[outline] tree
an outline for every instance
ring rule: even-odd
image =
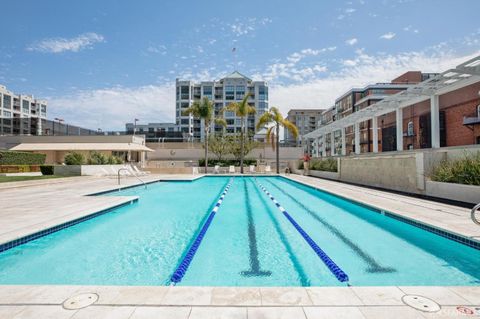
[[[225,120],[221,119],[215,119],[215,114],[214,109],[213,102],[206,97],[204,98],[198,101],[193,102],[191,106],[182,112],[185,115],[193,115],[193,117],[198,118],[204,121],[205,139],[204,137],[205,160],[205,173],[207,173],[208,163],[208,144],[210,128],[213,122],[221,125],[226,126]]]
[[[248,115],[256,113],[255,107],[248,105],[248,99],[251,93],[247,93],[243,99],[240,103],[236,102],[231,103],[223,109],[227,111],[235,112],[236,116],[241,119],[240,148],[240,171],[243,175],[243,167],[245,143],[245,121]]]
[[[261,116],[257,125],[257,130],[272,124],[274,124],[267,129],[266,140],[271,142],[273,150],[276,150],[276,169],[278,175],[279,173],[279,134],[280,126],[284,127],[286,130],[290,131],[295,138],[298,136],[298,130],[296,126],[288,120],[284,119],[282,115],[276,107],[272,107]],[[272,133],[273,129],[275,132]]]
[[[241,144],[242,143],[238,143],[238,139],[242,140],[242,136],[236,135],[235,135],[227,137],[230,141],[230,153],[236,158],[234,159],[243,158],[246,156],[255,148],[259,145],[259,143],[254,141],[251,139],[246,139],[243,144],[243,148]]]
[[[225,155],[231,153],[231,144],[230,140],[226,137],[221,135],[214,135],[216,136],[211,136],[208,145],[209,151],[216,155],[216,157],[217,161],[221,161]]]

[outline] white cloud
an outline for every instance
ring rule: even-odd
[[[358,39],[356,38],[352,38],[347,40],[344,42],[348,45],[356,45],[354,44],[358,43]]]
[[[329,52],[336,50],[335,46],[318,49],[307,48],[291,54],[287,57],[285,62],[281,62],[281,60],[276,61],[272,64],[268,66],[266,71],[262,74],[258,73],[254,76],[262,78],[268,81],[280,78],[284,78],[295,81],[301,81],[309,79],[313,77],[318,73],[322,73],[327,71],[327,67],[317,62],[311,63],[308,65],[303,65],[297,66],[302,60],[308,57],[315,57],[322,53]]]
[[[393,39],[396,35],[396,34],[392,32],[389,32],[380,36],[381,39],[389,40]]]
[[[134,118],[138,118],[141,122],[170,121],[174,121],[175,115],[175,85],[172,83],[158,86],[152,85],[134,88],[116,87],[87,91],[77,91],[70,95],[52,98],[48,98],[49,104],[49,117],[53,118],[57,116],[64,118],[66,122],[93,129],[101,128],[105,130],[123,130],[126,122],[131,122]]]
[[[92,47],[94,44],[104,42],[104,38],[102,35],[95,33],[91,32],[89,33],[85,33],[73,38],[48,38],[34,43],[26,50],[32,51],[36,51],[50,53],[60,53],[66,51],[78,52],[79,51],[86,48]]]
[[[345,11],[345,13],[350,14],[355,12],[357,10],[353,8],[347,8]]]
[[[149,46],[147,49],[148,52],[153,53],[164,55],[168,54],[167,53],[167,49],[165,45],[159,45],[155,46]]]
[[[362,50],[357,50],[355,58],[341,61],[342,67],[338,70],[309,81],[286,84],[281,84],[275,81],[270,81],[270,105],[279,107],[285,115],[292,106],[300,108],[327,108],[333,104],[336,98],[347,91],[352,87],[358,87],[377,82],[387,82],[409,70],[420,70],[424,72],[442,72],[480,54],[478,51],[472,54],[456,54],[443,49],[430,52],[423,51],[402,53],[397,55],[368,55]]]
[[[253,33],[257,28],[259,26],[265,26],[271,23],[272,23],[272,19],[268,18],[249,18],[244,21],[242,20],[236,19],[234,23],[228,25],[230,28],[233,34],[238,37],[241,36]]]

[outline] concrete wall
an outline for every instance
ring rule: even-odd
[[[458,184],[437,182],[426,180],[426,195],[433,197],[442,198],[476,204],[476,203],[480,203],[480,186]]]
[[[339,172],[340,176],[339,180],[353,183],[385,188],[400,191],[416,193],[421,193],[417,186],[417,167],[415,154],[407,154],[403,155],[394,155],[388,156],[384,155],[363,157],[358,156],[352,157],[346,157],[341,159]]]

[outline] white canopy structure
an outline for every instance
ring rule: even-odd
[[[413,105],[430,99],[431,121],[431,130],[432,148],[440,148],[439,95],[441,95],[480,82],[480,55],[474,58],[459,65],[455,68],[446,71],[430,79],[414,85],[406,90],[394,95],[391,95],[372,105],[351,114],[343,118],[321,127],[303,137],[305,139],[312,139],[316,140],[316,145],[319,149],[321,139],[325,139],[325,136],[339,130],[342,130],[342,152],[345,156],[345,128],[353,125],[355,128],[355,153],[360,154],[360,144],[359,123],[368,120],[372,120],[373,138],[373,152],[378,152],[378,117],[387,113],[396,112],[397,133],[397,150],[403,150],[403,118],[402,109],[408,106]],[[327,156],[323,142],[323,150],[317,149],[317,154]]]

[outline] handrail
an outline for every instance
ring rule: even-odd
[[[475,212],[480,209],[480,203],[478,204],[472,208],[471,213],[471,218],[474,223],[478,225],[480,225],[480,220],[478,220],[475,216]]]
[[[127,172],[132,174],[131,170],[130,172],[127,168],[120,168],[118,171],[118,185],[120,185],[120,172],[124,170],[124,171],[128,171]],[[143,184],[145,189],[147,189],[147,184],[141,179],[133,172],[133,175],[135,177]]]

